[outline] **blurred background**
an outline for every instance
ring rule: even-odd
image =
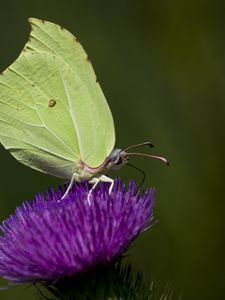
[[[1,3],[0,16],[0,70],[2,71],[13,62],[19,54],[28,38],[29,28],[27,17],[35,17],[58,23],[76,35],[91,59],[99,81],[108,101],[114,117],[117,136],[117,147],[122,148],[139,142],[151,140],[156,146],[151,153],[164,155],[172,162],[169,168],[158,162],[136,157],[132,162],[147,173],[146,186],[155,186],[157,190],[155,209],[155,219],[157,223],[148,231],[139,237],[130,251],[129,259],[136,270],[143,271],[147,282],[155,281],[157,285],[163,285],[168,282],[177,290],[183,292],[183,300],[216,299],[225,299],[225,203],[224,199],[225,155],[225,2],[205,0],[187,1],[166,0],[154,1],[122,1],[80,0],[48,1],[8,0]],[[14,211],[15,207],[25,200],[32,199],[37,192],[44,192],[49,187],[59,185],[62,181],[37,172],[20,164],[1,146],[0,151],[1,180],[0,199],[0,215],[1,221]],[[38,299],[37,290],[23,286],[0,292],[0,299]],[[135,170],[125,167],[120,172],[113,174],[127,181],[131,178],[141,179]]]

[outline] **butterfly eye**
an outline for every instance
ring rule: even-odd
[[[116,161],[116,165],[118,165],[122,164],[123,160],[121,156],[120,156],[117,162]]]

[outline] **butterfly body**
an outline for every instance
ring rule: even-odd
[[[80,161],[77,165],[78,165],[71,176],[70,177],[74,176],[74,180],[77,181],[89,180],[93,178],[94,177],[98,177],[104,174],[107,174],[112,171],[120,169],[123,165],[127,163],[128,159],[126,152],[124,152],[120,149],[114,149],[111,153],[100,166],[93,168],[87,165],[84,161]]]

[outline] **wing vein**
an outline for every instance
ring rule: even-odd
[[[52,39],[55,43],[59,45],[59,42],[55,39],[54,39],[52,35],[48,34],[50,33],[48,32],[44,29],[43,28],[43,27],[36,23],[34,25],[36,26],[40,29]],[[54,49],[50,48],[52,47],[47,46],[47,48],[49,48],[51,50],[55,53]],[[45,43],[43,42],[41,43],[45,45]],[[33,34],[32,32],[32,36],[35,36]]]
[[[69,107],[69,111],[74,127],[78,142],[79,152],[81,156],[82,156],[82,147],[80,134],[78,125],[77,124],[75,117],[74,119],[74,114],[72,106],[71,99],[66,83],[62,77],[60,72],[59,74],[63,84],[67,99],[68,107]],[[80,158],[84,159],[83,158],[83,157]]]
[[[32,32],[30,36],[42,44],[50,50],[52,51],[52,48],[50,47],[45,43],[37,37],[36,37]]]

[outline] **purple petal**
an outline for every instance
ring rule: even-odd
[[[1,224],[2,235],[0,239],[0,275],[6,279],[15,282],[42,281],[53,281],[87,271],[99,265],[107,265],[111,263],[123,253],[138,234],[148,227],[152,217],[154,189],[147,190],[143,195],[136,195],[136,186],[134,182],[130,182],[127,192],[120,180],[116,180],[113,192],[109,196],[108,189],[108,184],[100,184],[92,193],[91,206],[86,199],[91,186],[86,182],[74,185],[66,198],[62,201],[63,190],[56,191],[52,190],[47,193],[45,197],[38,194],[33,202],[26,202],[16,209],[16,212]]]

